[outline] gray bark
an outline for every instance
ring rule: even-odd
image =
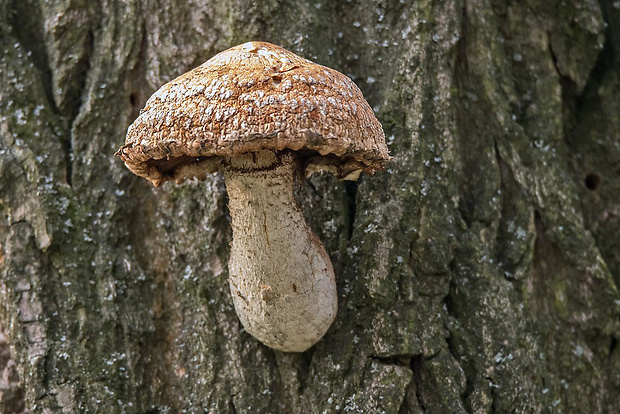
[[[176,412],[385,412],[389,413],[504,412],[615,412],[620,406],[620,293],[620,7],[612,0],[502,2],[486,0],[435,1],[298,1],[6,0],[0,5],[0,322],[10,344],[11,360],[0,340],[0,410],[15,412],[24,403],[31,412],[171,413]],[[229,298],[227,265],[231,235],[223,177],[177,186],[169,183],[156,190],[132,174],[113,155],[147,97],[163,83],[205,61],[220,50],[248,40],[267,40],[349,75],[359,84],[384,126],[393,160],[385,171],[351,185],[323,175],[310,179],[298,194],[308,221],[325,245],[335,269],[340,303],[335,323],[320,343],[301,355],[269,350],[243,331]]]

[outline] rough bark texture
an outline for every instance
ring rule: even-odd
[[[22,394],[8,378],[19,375],[26,405],[31,412],[175,413],[180,412],[385,412],[389,413],[502,412],[615,412],[620,406],[620,293],[620,7],[615,0],[552,1],[299,1],[5,0],[0,3],[0,316],[17,372],[7,365],[6,346],[0,341],[0,411],[17,412]],[[351,76],[364,92],[384,126],[393,159],[385,172],[348,185],[326,175],[311,179],[299,193],[308,221],[327,247],[336,271],[340,302],[338,318],[323,340],[304,354],[286,354],[266,348],[243,331],[232,306],[227,283],[230,229],[223,178],[156,189],[131,174],[113,154],[148,96],[162,84],[229,46],[253,39],[270,41]]]

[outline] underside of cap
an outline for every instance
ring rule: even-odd
[[[222,157],[234,157],[245,153],[263,150],[300,151],[308,173],[322,170],[334,173],[341,179],[351,179],[362,170],[370,174],[382,169],[385,162],[390,159],[381,126],[361,92],[349,78],[336,71],[311,62],[277,46],[260,42],[250,42],[222,52],[200,66],[163,86],[148,100],[144,109],[128,130],[126,141],[117,153],[132,172],[147,179],[157,186],[166,181],[181,181],[192,178],[203,179],[210,173],[219,170]]]
[[[206,156],[190,156],[181,152],[173,151],[168,151],[164,158],[151,158],[143,162],[135,162],[122,152],[123,147],[115,154],[121,157],[129,169],[135,174],[146,179],[156,187],[168,181],[173,181],[178,184],[186,180],[205,180],[209,174],[222,171],[222,161],[228,158],[234,157],[252,152],[256,152],[270,149],[269,146],[263,146],[255,151],[241,151],[236,153]],[[371,174],[382,169],[382,166],[378,164],[374,167],[361,163],[349,155],[340,157],[332,154],[322,155],[318,152],[302,147],[297,152],[296,160],[299,160],[303,175],[307,177],[320,172],[326,172],[334,175],[341,180],[357,180],[362,171]],[[293,151],[290,149],[285,149],[277,152]]]

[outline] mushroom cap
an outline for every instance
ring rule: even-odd
[[[346,179],[356,178],[362,170],[370,174],[382,169],[389,156],[382,127],[357,86],[346,76],[334,70],[312,62],[282,48],[266,42],[249,42],[221,52],[201,65],[164,85],[150,97],[140,115],[128,129],[126,141],[117,153],[131,171],[157,185],[172,180],[180,182],[188,178],[204,179],[207,173],[219,170],[222,157],[234,157],[245,153],[266,150],[282,151],[289,150],[299,151],[309,172],[319,169],[328,170]]]

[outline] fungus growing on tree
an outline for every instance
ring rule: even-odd
[[[169,180],[180,183],[186,179],[204,180],[209,173],[219,171],[224,173],[232,222],[233,237],[229,262],[229,283],[235,308],[245,330],[268,346],[284,351],[299,352],[308,349],[324,335],[336,316],[337,296],[333,267],[322,243],[309,227],[293,194],[295,182],[318,171],[327,171],[342,179],[355,180],[362,171],[372,174],[390,159],[381,126],[361,92],[349,78],[336,71],[314,63],[277,46],[262,42],[248,42],[220,53],[200,66],[166,84],[151,96],[141,114],[129,128],[125,143],[117,153],[131,171],[148,180],[156,187]]]

